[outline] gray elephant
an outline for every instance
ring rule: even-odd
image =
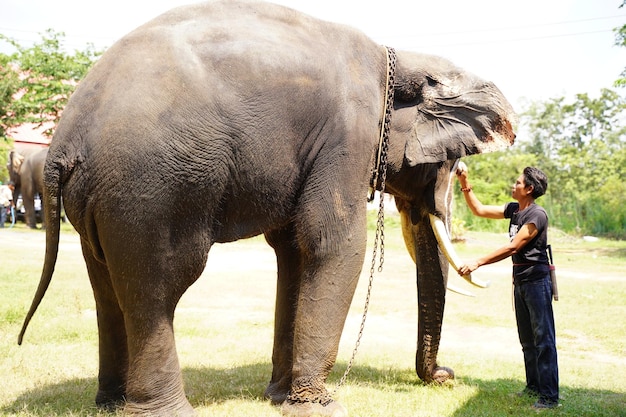
[[[37,228],[37,221],[35,207],[35,200],[36,194],[42,194],[44,186],[43,171],[48,152],[48,148],[44,148],[36,152],[25,157],[20,171],[21,179],[21,193],[24,206],[27,226],[31,228]],[[42,217],[42,227],[45,227],[45,219]]]
[[[15,199],[17,200],[17,196],[21,194],[21,178],[20,171],[24,160],[26,156],[37,151],[33,149],[20,150],[14,149],[9,152],[7,163],[7,170],[9,173],[9,178],[11,182],[13,182],[15,187],[14,194]]]
[[[452,377],[452,370],[437,365],[448,265],[430,223],[449,222],[450,176],[458,157],[505,147],[514,141],[512,108],[496,87],[438,57],[385,49],[354,29],[314,19],[287,8],[264,3],[228,0],[177,8],[138,28],[110,47],[72,95],[54,137],[45,169],[46,258],[40,284],[20,335],[19,343],[52,277],[59,240],[60,200],[63,195],[67,215],[79,234],[96,302],[100,351],[97,404],[106,408],[125,403],[126,413],[165,416],[194,414],[183,389],[172,324],[178,299],[202,273],[211,245],[263,234],[277,255],[278,275],[272,376],[265,394],[288,415],[346,415],[346,410],[329,396],[324,383],[336,359],[339,341],[364,260],[366,245],[366,197],[374,172],[374,187],[394,195],[402,215],[407,245],[416,262],[419,300],[419,335],[416,365],[419,377],[428,382]],[[119,205],[125,195],[133,195],[134,204]]]
[[[37,221],[35,207],[35,198],[36,194],[41,194],[43,190],[43,170],[48,151],[48,147],[42,149],[14,150],[9,153],[9,160],[7,166],[10,176],[11,181],[15,182],[15,197],[21,195],[25,211],[25,216],[28,227],[33,228],[37,228]],[[45,221],[42,217],[42,222],[45,226]]]

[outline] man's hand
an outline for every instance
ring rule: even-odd
[[[458,164],[456,171],[456,175],[459,177],[464,177],[462,178],[467,179],[468,173],[468,168],[466,164],[464,162],[460,161]]]
[[[469,185],[468,178],[468,168],[466,164],[464,162],[460,161],[457,167],[456,174],[462,189],[471,189],[471,186]]]
[[[458,271],[459,275],[464,276],[469,274],[475,271],[479,267],[479,263],[475,261],[460,266]]]

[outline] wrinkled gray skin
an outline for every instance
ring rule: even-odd
[[[366,241],[366,196],[376,153],[386,85],[386,51],[357,30],[317,20],[288,9],[267,4],[228,2],[181,7],[161,16],[121,39],[102,56],[71,98],[53,140],[45,169],[46,185],[47,252],[41,282],[23,331],[49,284],[58,248],[60,199],[63,194],[67,214],[80,236],[98,313],[100,363],[97,405],[108,407],[125,401],[127,413],[162,415],[191,415],[193,411],[184,394],[171,321],[179,298],[202,273],[211,245],[263,234],[276,253],[278,265],[273,371],[266,395],[291,415],[345,415],[345,409],[328,398],[324,383],[334,363],[342,330],[364,260]],[[417,263],[419,306],[418,375],[427,382],[451,378],[451,371],[437,364],[448,265],[438,247],[426,215],[433,212],[447,221],[451,165],[460,157],[509,145],[514,139],[511,107],[496,87],[437,57],[398,51],[395,99],[391,127],[387,192],[393,194],[410,231],[407,242]],[[132,195],[134,204],[120,204],[126,195]],[[285,400],[288,391],[298,401]]]
[[[37,150],[20,151],[14,150],[10,152],[7,166],[10,176],[10,180],[15,183],[15,189],[14,193],[16,200],[18,195],[22,194],[22,200],[25,210],[26,224],[31,228],[37,228],[37,224],[34,203],[36,194],[43,192],[44,183],[43,178],[43,173],[44,165],[48,152],[48,148]]]

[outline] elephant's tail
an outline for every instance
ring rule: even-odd
[[[62,188],[62,166],[55,164],[50,164],[46,163],[45,172],[45,186],[43,192],[44,204],[43,204],[46,226],[46,248],[43,269],[39,284],[35,294],[30,308],[25,319],[20,333],[18,337],[18,345],[22,344],[23,338],[28,325],[44,296],[51,281],[57,258],[59,245],[61,212],[62,206],[61,202]]]

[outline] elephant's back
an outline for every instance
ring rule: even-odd
[[[230,134],[229,129],[244,130],[253,124],[256,132],[259,127],[275,132],[300,123],[303,118],[317,121],[327,116],[322,112],[332,112],[343,122],[355,125],[354,109],[347,110],[347,106],[359,105],[358,111],[379,116],[384,50],[360,32],[345,26],[319,20],[285,7],[263,2],[226,0],[179,7],[159,16],[128,34],[106,51],[75,91],[68,105],[67,123],[82,124],[83,140],[98,141],[104,138],[108,141],[124,140],[128,137],[151,135],[155,137],[164,130],[179,130],[183,122],[197,133],[211,135],[216,131]],[[75,117],[70,115],[72,107],[77,111]],[[142,124],[137,132],[139,119]]]
[[[379,80],[372,79],[372,72],[383,64],[384,50],[362,33],[349,27],[317,19],[283,6],[255,1],[227,0],[203,3],[176,8],[139,27],[115,43],[100,59],[85,81],[111,92],[105,100],[133,102],[132,97],[142,97],[153,105],[164,102],[173,105],[179,104],[175,97],[182,96],[188,101],[210,102],[218,99],[223,106],[230,100],[244,101],[262,95],[268,99],[284,100],[284,96],[276,97],[274,93],[277,89],[285,90],[326,91],[334,97],[342,97],[349,93],[345,90],[374,82],[378,88]]]
[[[252,138],[265,145],[255,151],[255,157],[273,159],[276,155],[295,156],[305,154],[316,155],[319,137],[341,136],[352,130],[364,131],[375,141],[381,102],[384,50],[360,32],[344,26],[319,20],[285,7],[262,2],[225,0],[178,7],[141,26],[118,41],[102,56],[73,94],[61,120],[57,135],[61,141],[74,142],[85,160],[101,153],[106,160],[112,151],[131,160],[138,154],[151,155],[177,147],[179,152],[200,153],[204,149],[215,148],[227,156],[241,146],[241,141]],[[292,149],[284,149],[287,143],[293,143]]]

